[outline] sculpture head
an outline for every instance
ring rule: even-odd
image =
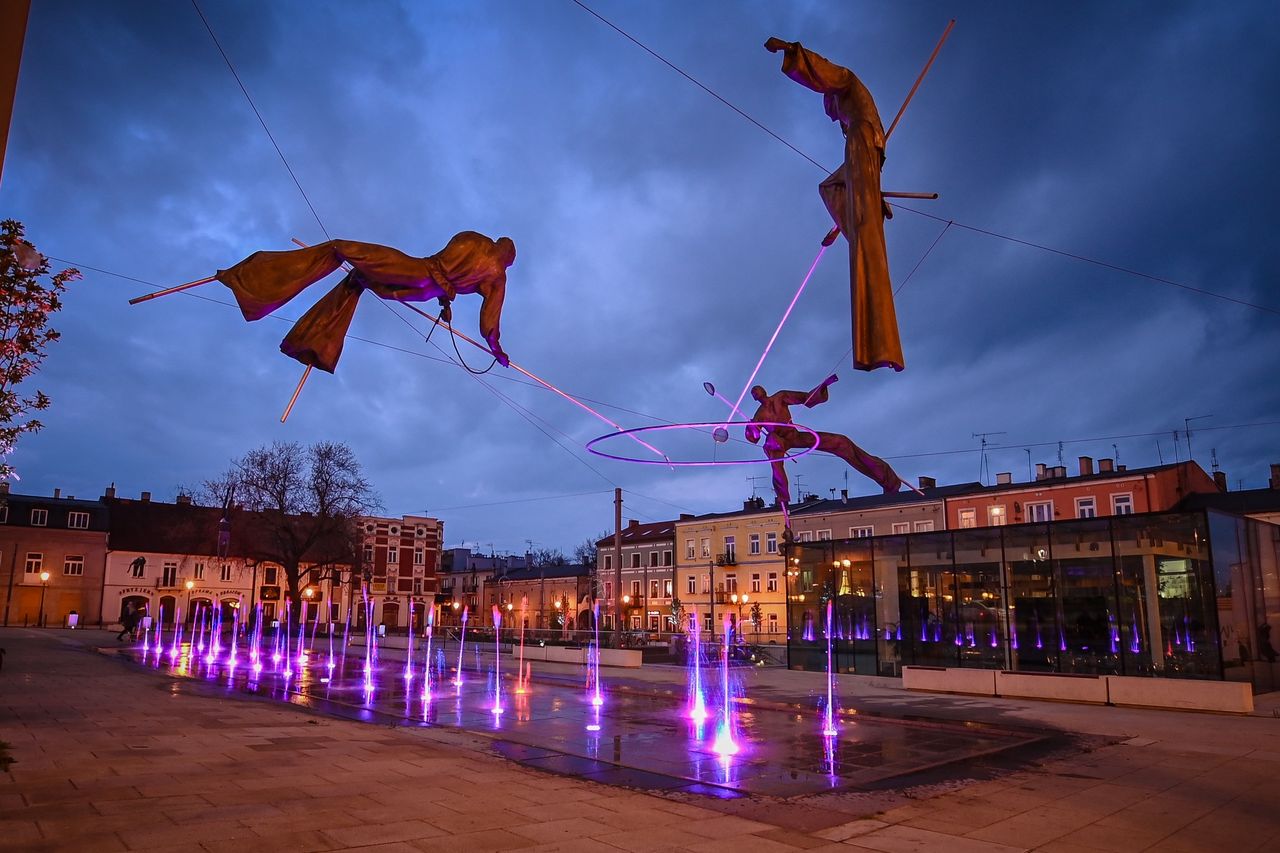
[[[504,267],[509,267],[514,263],[516,256],[516,250],[514,242],[508,237],[502,236],[495,242],[498,249],[500,258]]]
[[[761,385],[755,385],[751,390],[751,394],[754,399],[759,402],[763,402],[767,396],[766,390]]]

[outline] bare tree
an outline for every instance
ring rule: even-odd
[[[552,548],[542,548],[532,550],[529,554],[529,559],[531,567],[546,566],[562,566],[567,563],[567,559],[560,549]]]
[[[358,536],[356,519],[379,508],[379,503],[352,450],[346,444],[322,441],[305,448],[297,443],[278,442],[249,452],[218,477],[204,482],[202,502],[216,506],[228,501],[248,511],[233,510],[232,525],[241,527],[244,540],[235,547],[261,561],[277,563],[283,570],[293,613],[298,613],[305,564],[314,581],[330,579],[344,566],[353,567],[358,560]]]
[[[610,532],[603,532],[595,537],[589,537],[579,544],[574,549],[574,559],[577,564],[594,566],[597,561],[597,542],[609,536]]]

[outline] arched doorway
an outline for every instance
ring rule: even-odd
[[[228,597],[221,600],[221,616],[222,624],[229,625],[235,621],[240,605],[240,600],[236,597]]]
[[[149,608],[149,599],[144,596],[135,595],[123,598],[120,604],[120,616],[119,621],[123,622],[124,617],[128,610],[131,603],[138,618],[148,614]]]
[[[387,602],[383,604],[382,612],[381,623],[386,625],[388,630],[392,630],[397,627],[398,623],[400,605],[396,602]]]
[[[211,602],[209,598],[205,597],[198,597],[192,599],[184,620],[190,625],[196,618],[198,613],[202,621],[208,618],[210,610]]]
[[[581,611],[577,617],[577,629],[585,631],[594,629],[593,628],[591,611]]]
[[[174,596],[164,596],[159,599],[160,616],[162,623],[167,626],[173,626],[175,619],[175,614],[176,600]]]

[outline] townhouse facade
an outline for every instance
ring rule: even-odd
[[[79,500],[56,491],[53,497],[10,494],[8,482],[0,485],[0,570],[5,596],[3,625],[68,625],[73,614],[80,624],[96,623],[103,618],[102,595],[108,537],[107,511],[97,500]]]
[[[643,524],[636,520],[630,520],[621,531],[620,563],[615,563],[615,536],[607,536],[597,541],[597,589],[601,605],[602,628],[612,630],[616,624],[629,632],[664,633],[679,629],[676,625],[677,615],[672,609],[678,598],[676,590],[675,521],[662,521]]]
[[[428,516],[404,515],[399,517],[363,516],[356,522],[361,539],[360,572],[368,583],[369,605],[375,624],[385,625],[389,630],[421,630],[425,622],[427,605],[434,604],[440,590],[439,581],[444,525],[440,520]],[[366,618],[365,607],[361,605],[352,623],[363,626]]]
[[[746,500],[741,511],[697,516],[683,516],[675,523],[676,555],[676,593],[684,619],[695,613],[701,630],[713,638],[723,634],[726,617],[742,638],[763,643],[784,643],[786,631],[786,566],[782,550],[784,520],[781,508],[756,497]]]

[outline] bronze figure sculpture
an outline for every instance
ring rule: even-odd
[[[215,278],[231,289],[246,320],[258,320],[290,301],[299,293],[347,263],[351,268],[346,277],[300,318],[281,343],[281,351],[305,365],[334,373],[360,294],[367,289],[382,299],[406,302],[440,300],[443,320],[449,321],[449,303],[460,294],[481,294],[480,330],[496,360],[506,367],[510,361],[501,347],[499,325],[506,284],[506,271],[516,258],[514,241],[504,236],[496,240],[467,230],[455,235],[438,254],[415,258],[391,247],[357,241],[335,240],[294,250],[257,252],[227,270],[219,270]]]
[[[774,37],[764,45],[771,52],[783,51],[782,70],[789,78],[823,95],[826,114],[840,125],[845,137],[844,163],[819,185],[819,192],[837,227],[823,243],[832,243],[838,230],[849,242],[853,349],[853,367],[868,371],[887,366],[901,372],[904,364],[888,267],[883,221],[892,215],[881,191],[880,178],[885,156],[886,136],[874,101],[867,87],[848,69],[831,62],[797,42],[787,42]]]
[[[751,443],[758,443],[762,432],[766,434],[763,450],[771,462],[773,487],[780,504],[785,508],[790,501],[790,492],[783,459],[789,450],[816,446],[813,436],[798,429],[780,426],[764,427],[759,424],[793,424],[789,406],[802,405],[809,409],[829,400],[828,386],[839,379],[833,374],[809,392],[782,390],[770,395],[759,385],[752,388],[751,395],[761,404],[745,429],[745,436]],[[844,435],[818,431],[816,450],[837,456],[882,487],[886,494],[898,492],[904,483],[889,464],[882,459],[866,452]]]

